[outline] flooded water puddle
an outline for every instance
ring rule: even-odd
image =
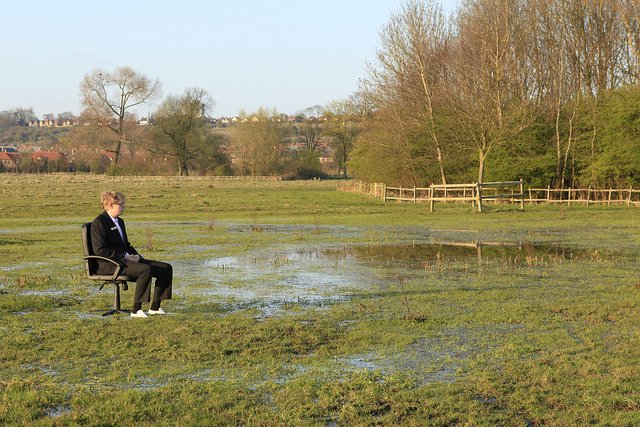
[[[375,352],[336,359],[333,368],[336,372],[355,371],[362,371],[379,372],[386,376],[395,374],[408,373],[418,380],[418,386],[433,382],[453,382],[458,378],[459,372],[467,362],[487,352],[511,334],[521,334],[525,326],[517,324],[501,325],[466,327],[461,327],[446,329],[436,336],[419,338],[402,350],[390,355],[380,355]]]
[[[579,249],[553,243],[542,243],[523,242],[519,243],[499,242],[434,242],[432,243],[416,243],[400,245],[365,245],[345,247],[339,250],[327,251],[327,254],[337,257],[352,257],[361,262],[373,265],[402,266],[409,268],[424,268],[435,263],[444,263],[469,262],[482,265],[491,264],[509,264],[521,266],[544,265],[553,262],[559,262],[575,260],[589,260],[621,258],[625,256],[621,253],[591,249]]]
[[[319,307],[348,299],[356,290],[362,289],[376,284],[376,277],[364,269],[347,268],[344,264],[347,260],[331,260],[322,250],[292,249],[284,249],[276,252],[246,253],[237,256],[214,258],[202,261],[200,265],[181,266],[191,270],[189,283],[185,285],[185,290],[201,297],[215,299],[235,309],[257,309],[261,316],[271,316],[281,311],[296,307]]]
[[[46,265],[46,263],[45,262],[37,261],[31,261],[33,262],[28,262],[17,264],[10,265],[6,266],[0,266],[0,271],[9,272],[13,271],[17,271],[25,269],[29,269],[37,267],[42,267]]]
[[[72,409],[70,406],[66,405],[57,405],[59,406],[49,407],[46,412],[47,417],[52,418],[56,418],[72,414]]]
[[[462,266],[466,269],[492,265],[515,267],[538,267],[554,263],[622,257],[621,253],[567,247],[560,244],[541,244],[529,242],[516,243],[504,242],[448,242],[437,241],[404,244],[326,245],[303,246],[281,245],[274,248],[248,251],[232,256],[224,256],[200,260],[181,261],[176,267],[184,285],[184,291],[226,305],[232,310],[255,309],[259,311],[259,316],[270,316],[293,307],[312,308],[348,300],[355,294],[365,290],[373,290],[396,282],[398,274],[410,276],[441,265]]]
[[[29,296],[36,296],[55,297],[59,297],[67,295],[71,292],[64,289],[49,289],[35,290],[29,289],[27,290],[22,290],[17,293],[18,295]]]
[[[61,373],[60,371],[50,366],[34,364],[29,363],[21,366],[24,369],[36,371],[38,371],[46,375],[53,377],[58,377],[62,374]]]

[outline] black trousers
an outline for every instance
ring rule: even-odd
[[[143,259],[138,262],[125,261],[127,267],[120,273],[132,277],[136,280],[136,287],[134,297],[134,303],[150,302],[150,291],[152,278],[156,277],[153,301],[159,301],[172,298],[172,286],[173,270],[171,265],[165,262]]]

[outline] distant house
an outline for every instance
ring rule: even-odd
[[[18,156],[17,158],[17,153],[13,152],[11,153],[3,151],[0,151],[0,164],[2,165],[4,170],[9,171],[16,171],[18,166],[17,162]]]
[[[58,170],[62,170],[66,169],[71,165],[64,153],[57,151],[37,151],[32,154],[32,162],[38,167],[54,167]]]
[[[36,119],[28,122],[28,127],[68,127],[74,124],[71,120],[57,120],[52,117],[50,117],[47,114],[44,120]]]

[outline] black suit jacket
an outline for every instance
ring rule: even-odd
[[[91,241],[94,254],[100,256],[112,259],[125,266],[125,262],[124,258],[126,253],[133,255],[138,253],[128,240],[127,236],[125,223],[123,219],[119,216],[118,221],[124,237],[124,242],[121,237],[113,221],[107,212],[104,211],[93,220],[91,228]],[[98,270],[98,274],[111,274],[115,269],[114,265],[104,261],[99,261]]]

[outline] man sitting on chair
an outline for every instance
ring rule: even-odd
[[[172,293],[172,279],[173,275],[172,266],[168,263],[144,259],[128,241],[124,220],[120,216],[125,210],[125,196],[119,192],[108,191],[101,193],[101,201],[104,211],[94,219],[91,228],[91,239],[93,251],[97,255],[112,259],[123,266],[120,274],[132,277],[136,280],[133,309],[130,317],[148,317],[142,309],[142,302],[150,302],[150,291],[152,277],[156,277],[153,300],[147,314],[166,314],[160,306],[162,300],[171,299]],[[113,274],[115,266],[105,261],[99,261],[98,274]]]

